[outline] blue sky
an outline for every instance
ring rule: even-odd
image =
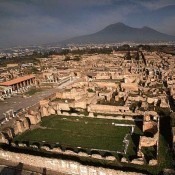
[[[24,45],[46,43],[54,42],[66,39],[72,37],[96,32],[113,23],[121,22],[134,27],[139,27],[148,26],[165,33],[175,35],[175,0],[0,0],[0,47],[5,47],[19,45]]]

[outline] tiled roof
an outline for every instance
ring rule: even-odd
[[[10,86],[14,84],[20,83],[20,82],[36,77],[33,75],[26,75],[28,76],[19,77],[15,79],[1,83],[0,84],[2,86]]]

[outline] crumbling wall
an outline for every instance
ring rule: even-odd
[[[7,151],[0,150],[0,159],[3,159],[8,160],[13,162],[22,163],[26,165],[32,166],[34,167],[45,168],[48,170],[50,170],[67,174],[70,174],[70,171],[72,174],[79,175],[110,175],[124,175],[127,173],[126,172],[115,170],[99,167],[98,167],[83,165],[77,162],[68,160],[57,159],[51,158],[47,158],[25,154],[21,154]],[[144,175],[141,173],[131,172],[127,172],[128,175]]]
[[[124,113],[132,113],[129,108],[130,107],[121,106],[117,106],[105,105],[91,104],[90,106],[89,104],[88,111],[88,112],[103,113],[113,114]]]
[[[138,91],[139,87],[138,89],[138,84],[136,83],[121,83],[121,88],[126,90],[133,91]]]

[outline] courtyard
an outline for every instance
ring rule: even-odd
[[[90,149],[104,150],[117,152],[121,152],[121,153],[125,150],[126,144],[123,139],[127,140],[132,143],[131,134],[140,132],[140,130],[133,121],[122,121],[107,119],[101,119],[84,117],[68,116],[64,116],[53,115],[46,117],[42,118],[42,121],[38,127],[34,129],[25,132],[15,137],[14,140],[15,141],[23,142],[24,141],[44,143],[43,142],[50,144],[58,144],[62,145],[66,147],[74,147],[72,148],[78,147]]]

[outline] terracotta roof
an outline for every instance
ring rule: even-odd
[[[20,82],[36,77],[33,75],[26,75],[28,76],[19,77],[15,79],[1,83],[0,84],[0,85],[5,86],[10,86],[14,84],[20,83]]]

